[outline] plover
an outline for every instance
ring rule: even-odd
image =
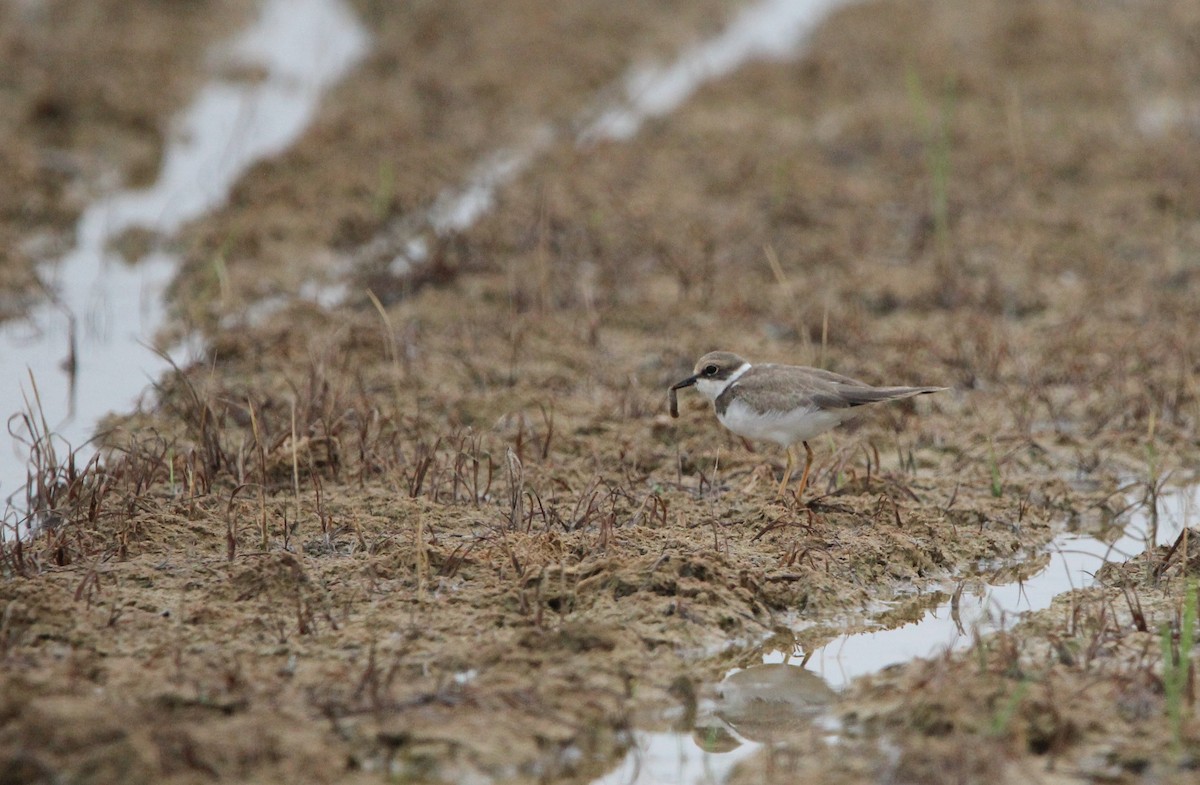
[[[793,446],[799,441],[806,450],[806,461],[797,496],[803,495],[814,456],[808,440],[835,427],[858,414],[864,405],[942,391],[945,387],[876,387],[836,373],[811,367],[774,364],[753,365],[732,352],[716,351],[702,356],[695,366],[693,375],[671,386],[669,392],[671,416],[678,417],[676,390],[692,386],[713,403],[718,421],[727,429],[745,438],[775,442],[786,449],[787,463],[777,494],[783,495],[794,469]]]

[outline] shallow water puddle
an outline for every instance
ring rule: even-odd
[[[1157,500],[1157,527],[1149,510],[1135,509],[1123,527],[1111,527],[1108,540],[1076,533],[1063,533],[1048,546],[1049,564],[1035,575],[1019,583],[977,586],[927,612],[920,621],[892,629],[850,634],[839,637],[810,653],[804,668],[798,664],[803,657],[774,653],[764,656],[764,665],[733,672],[716,688],[717,700],[702,703],[692,733],[635,732],[634,747],[613,771],[593,782],[597,785],[649,785],[668,782],[689,785],[723,782],[735,765],[772,739],[786,738],[791,727],[828,721],[821,713],[832,695],[854,678],[876,672],[888,666],[968,647],[976,632],[987,634],[1017,621],[1020,614],[1046,609],[1057,595],[1092,584],[1093,575],[1105,561],[1123,562],[1144,552],[1153,534],[1154,545],[1172,545],[1184,529],[1200,522],[1200,484],[1164,491]]]
[[[747,8],[720,34],[686,51],[672,64],[659,68],[642,68],[633,72],[626,80],[624,100],[606,110],[579,135],[582,142],[605,139],[626,140],[634,136],[645,120],[666,115],[675,110],[707,81],[727,75],[750,59],[787,58],[795,56],[803,40],[826,16],[839,7],[849,5],[852,0],[764,0]]]
[[[672,63],[659,67],[639,67],[626,77],[619,101],[604,100],[600,106],[589,108],[572,126],[584,129],[576,135],[577,144],[586,145],[605,140],[625,141],[633,137],[646,120],[666,115],[677,109],[704,83],[729,74],[751,59],[796,57],[805,38],[829,13],[855,0],[762,0],[748,6],[719,34],[683,51]],[[388,267],[391,274],[402,275],[413,265],[425,261],[428,245],[426,231],[438,236],[467,229],[491,209],[497,190],[516,177],[559,137],[554,128],[539,127],[520,148],[498,151],[478,163],[463,186],[443,191],[425,217],[423,225],[404,227],[397,248],[394,228],[364,245],[359,254],[368,259],[389,248],[395,254]]]
[[[1054,539],[1048,548],[1049,564],[1036,575],[1022,582],[1002,585],[983,585],[959,595],[956,614],[952,599],[927,612],[919,622],[890,630],[841,636],[811,654],[806,667],[824,678],[833,687],[839,689],[852,679],[916,657],[927,657],[948,649],[955,650],[970,646],[974,629],[984,633],[1000,630],[1014,615],[1046,609],[1058,594],[1091,585],[1093,573],[1106,561],[1123,562],[1145,551],[1153,524],[1147,509],[1134,511],[1125,526],[1111,530],[1116,537],[1108,541],[1079,533],[1065,533]],[[1200,520],[1200,486],[1192,486],[1164,492],[1158,499],[1158,522],[1154,545],[1172,544],[1184,528]],[[783,661],[782,655],[776,655],[763,661]]]
[[[0,412],[6,419],[34,404],[32,376],[60,461],[70,449],[83,447],[106,412],[128,407],[169,365],[148,348],[165,317],[162,295],[180,260],[160,249],[131,265],[108,247],[128,229],[152,230],[160,243],[187,222],[223,203],[236,180],[253,163],[286,150],[312,121],[320,95],[363,57],[368,46],[368,35],[342,0],[267,0],[256,22],[213,52],[214,72],[248,71],[259,76],[251,81],[216,75],[175,120],[158,179],[150,188],[114,193],[88,206],[77,223],[75,249],[50,266],[54,301],[37,308],[28,318],[0,326],[1,357]],[[11,422],[12,443],[0,450],[0,498],[5,498],[5,509],[22,506],[29,454],[29,435],[17,421]],[[92,450],[83,449],[76,465],[86,461]],[[171,352],[182,360],[183,346]]]

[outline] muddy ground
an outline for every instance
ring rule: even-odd
[[[62,454],[42,466],[45,530],[32,542],[4,546],[0,780],[16,782],[490,782],[586,782],[615,765],[634,727],[665,729],[731,668],[759,663],[763,647],[807,652],[842,632],[914,619],[958,579],[1014,580],[1039,566],[1038,550],[1064,529],[1102,532],[1169,479],[1188,479],[1197,466],[1200,263],[1200,12],[1193,3],[865,2],[833,14],[794,61],[751,63],[625,141],[575,142],[579,129],[620,92],[624,73],[716,33],[739,9],[734,3],[506,3],[359,3],[354,6],[378,40],[369,60],[328,96],[316,123],[293,150],[250,171],[225,208],[184,230],[169,335],[200,330],[208,356],[162,380],[143,408],[107,421],[105,468],[73,475]],[[844,730],[838,745],[810,725],[785,734],[734,773],[735,782],[1193,782],[1200,755],[1192,678],[1180,629],[1196,555],[1180,548],[1100,571],[1099,583],[960,655],[911,663],[855,683],[832,703]],[[241,4],[157,3],[127,17],[87,18],[72,4],[8,4],[0,35],[8,80],[2,149],[24,161],[21,203],[3,216],[7,301],[31,292],[30,248],[61,234],[108,170],[132,183],[151,173],[167,118],[194,85],[207,43],[245,17]],[[725,434],[697,396],[684,394],[680,420],[667,416],[665,388],[718,346],[758,359],[819,365],[876,383],[948,385],[949,391],[877,410],[817,442],[814,484],[803,501],[773,495],[783,455]],[[555,134],[478,223],[436,238],[418,217],[497,149],[521,145],[547,127]],[[149,101],[122,69],[149,49],[163,60],[153,105],[95,101],[109,81]],[[313,284],[349,284],[346,305],[328,310],[291,298]],[[120,22],[121,36],[81,36],[105,48],[65,47],[56,30]],[[429,241],[429,258],[404,271],[388,264],[413,231]],[[90,164],[67,176],[43,170],[64,151]],[[63,70],[58,45],[84,64]]]
[[[211,46],[238,29],[253,8],[249,0],[198,0],[165,4],[142,0],[100,0],[84,3],[55,0],[17,1],[0,4],[0,173],[0,320],[13,318],[53,290],[51,277],[37,265],[58,258],[71,248],[76,218],[89,201],[122,185],[135,186],[151,183],[157,175],[164,136],[171,116],[203,82],[205,58]]]

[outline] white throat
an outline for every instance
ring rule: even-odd
[[[729,378],[722,380],[718,380],[701,378],[697,379],[696,384],[697,390],[709,400],[713,401],[728,387],[734,383],[751,368],[751,364],[745,361]]]

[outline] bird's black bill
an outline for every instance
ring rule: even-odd
[[[679,418],[677,395],[677,390],[695,385],[697,380],[697,376],[692,376],[677,383],[669,388],[669,407],[671,418]]]

